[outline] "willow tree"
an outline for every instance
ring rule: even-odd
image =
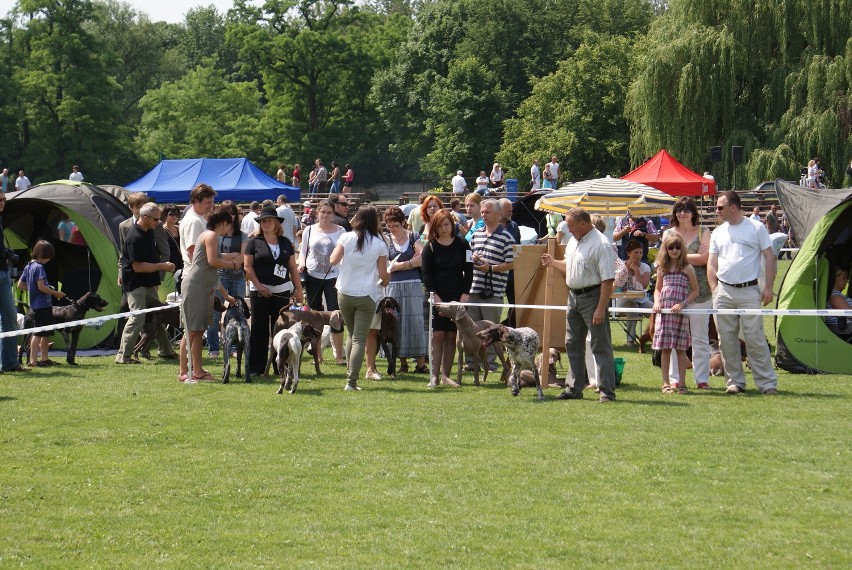
[[[634,165],[663,146],[695,170],[705,167],[709,146],[723,145],[723,169],[714,173],[724,181],[731,178],[730,146],[743,145],[747,159],[760,150],[761,164],[770,169],[789,162],[781,145],[787,144],[801,163],[815,152],[834,162],[843,151],[826,142],[833,137],[830,128],[848,129],[848,112],[845,119],[838,105],[833,106],[836,119],[798,123],[799,135],[793,136],[795,121],[788,114],[804,107],[796,102],[796,89],[809,91],[825,88],[816,80],[795,79],[822,75],[810,67],[813,61],[849,59],[847,44],[852,28],[848,14],[852,13],[852,0],[790,0],[757,3],[746,0],[671,0],[667,13],[655,23],[636,55],[637,77],[630,89],[626,111],[631,127],[630,157]],[[743,170],[749,184],[771,176],[795,177],[796,172],[773,172],[750,164]],[[827,99],[805,95],[813,103],[808,113],[819,116],[831,107]],[[835,99],[848,99],[848,85],[836,81]],[[776,160],[766,160],[766,151],[776,154]],[[816,147],[808,147],[805,141],[820,141]]]

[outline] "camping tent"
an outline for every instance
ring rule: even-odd
[[[231,200],[240,203],[270,199],[274,200],[280,195],[285,195],[288,202],[298,202],[300,198],[300,188],[282,183],[266,174],[245,158],[221,159],[200,158],[202,159],[163,160],[150,171],[137,180],[126,185],[125,189],[132,192],[137,191],[145,192],[150,197],[160,203],[176,202],[185,203],[189,202],[190,191],[199,183],[207,183],[217,191],[217,200]]]
[[[29,261],[31,247],[39,239],[51,240],[56,250],[56,257],[46,266],[49,281],[75,300],[88,291],[94,291],[110,303],[105,314],[118,313],[121,293],[117,285],[118,247],[118,224],[132,215],[126,205],[116,194],[119,190],[109,191],[90,184],[65,180],[36,185],[26,190],[7,194],[7,201],[3,216],[6,237],[9,245],[20,256],[19,269]],[[108,325],[99,329],[83,328],[78,347],[87,348],[101,344],[113,334],[116,321],[108,321]],[[86,245],[76,245],[59,239],[57,226],[66,216],[76,225]],[[55,335],[54,340],[59,347],[61,336]]]
[[[795,235],[800,238],[801,248],[784,277],[778,299],[778,309],[824,309],[834,280],[834,272],[837,267],[849,267],[852,262],[852,190],[809,189],[778,179],[776,185],[779,200]],[[821,317],[781,316],[776,321],[777,348],[776,365],[791,372],[807,373],[822,372],[845,374],[852,374],[852,344],[847,343],[828,329]]]
[[[657,154],[642,165],[621,178],[650,186],[674,196],[704,196],[716,194],[716,186],[715,181],[704,177],[690,170],[669,154],[666,150],[662,149]]]

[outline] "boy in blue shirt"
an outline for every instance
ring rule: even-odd
[[[64,298],[65,294],[50,287],[47,280],[44,264],[49,262],[55,255],[55,248],[49,241],[39,240],[33,248],[31,262],[25,267],[17,284],[18,288],[29,292],[30,306],[34,316],[34,327],[53,325],[52,310],[52,297],[59,299]],[[48,359],[49,343],[53,331],[35,333],[31,336],[29,367],[36,367],[51,366],[58,364]],[[39,350],[43,360],[38,360]]]

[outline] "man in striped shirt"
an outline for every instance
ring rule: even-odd
[[[509,272],[513,269],[513,251],[514,239],[502,225],[502,211],[499,202],[494,199],[486,199],[480,203],[480,213],[485,225],[474,232],[471,241],[471,247],[474,270],[470,298],[470,303],[486,303],[495,306],[491,307],[470,306],[467,312],[474,321],[486,319],[499,324],[501,319],[503,300],[507,285]],[[491,370],[496,370],[496,354],[491,346],[488,352],[488,360]]]

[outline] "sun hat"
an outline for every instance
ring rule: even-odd
[[[281,217],[279,217],[275,208],[271,206],[262,208],[261,213],[257,216],[256,220],[258,223],[265,219],[272,218],[276,218],[280,224],[285,220]]]

